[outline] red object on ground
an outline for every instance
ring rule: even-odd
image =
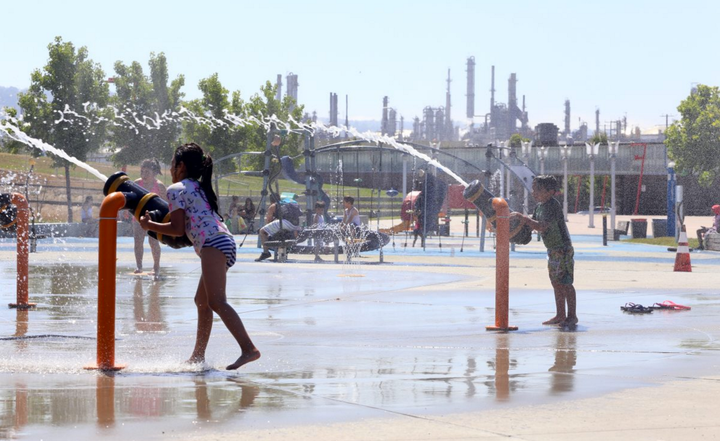
[[[683,310],[690,310],[691,308],[692,307],[677,304],[669,300],[666,300],[661,303],[657,304],[662,307],[661,309]]]

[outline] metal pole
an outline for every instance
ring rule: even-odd
[[[568,220],[568,176],[567,163],[568,159],[567,156],[568,152],[566,149],[563,156],[563,171],[564,175],[563,184],[563,212],[566,223]]]
[[[16,252],[17,256],[16,265],[16,303],[11,303],[7,306],[11,308],[24,309],[34,308],[37,304],[29,302],[29,214],[30,210],[28,201],[24,196],[19,193],[13,193],[9,195],[3,195],[4,202],[8,202],[17,206],[16,223]]]
[[[408,195],[407,188],[407,159],[405,155],[403,155],[402,158],[402,186],[403,198]]]
[[[509,254],[510,250],[509,233],[509,223],[510,211],[506,202],[500,198],[494,198],[492,204],[493,208],[496,213],[496,283],[495,322],[494,326],[486,326],[486,330],[495,330],[502,331],[517,330],[518,328],[514,326],[509,326]]]
[[[101,205],[99,214],[98,291],[97,342],[97,364],[87,368],[110,371],[122,369],[122,365],[115,365],[116,285],[117,225],[117,217],[119,210],[125,206],[126,200],[124,193],[120,192],[114,192],[105,197]]]
[[[666,233],[668,237],[675,237],[676,225],[675,207],[676,197],[676,179],[674,170],[675,162],[669,163],[667,168],[668,172],[667,197],[667,226]]]
[[[498,158],[500,163],[498,168],[500,173],[500,187],[499,196],[502,197],[505,193],[505,182],[504,168],[502,165],[503,152],[502,147],[504,147],[505,143],[501,141],[500,145],[501,149],[498,149]]]
[[[425,177],[424,185],[422,193],[423,197],[423,224],[422,239],[423,251],[427,250],[426,249],[426,244],[427,222],[427,178],[429,170],[426,170],[424,177]]]
[[[610,226],[613,236],[616,225],[616,163],[616,159],[617,149],[619,145],[619,142],[615,143],[614,147],[611,146],[611,187],[611,212],[610,210],[611,218]]]
[[[263,176],[263,186],[261,192],[261,197],[258,208],[259,220],[259,224],[257,228],[258,231],[264,226],[266,210],[265,208],[268,190],[270,172],[271,156],[272,156],[271,147],[274,134],[272,130],[268,130],[266,138],[266,146],[264,164],[264,168],[262,172]],[[258,233],[257,244],[257,248],[261,248],[261,241],[260,236]]]
[[[588,228],[594,228],[594,154],[590,154],[590,183],[589,218],[589,223]]]
[[[306,225],[308,226],[312,225],[312,221],[314,208],[317,192],[315,191],[314,178],[311,161],[310,139],[311,135],[309,133],[305,133],[304,138],[304,151],[303,151],[305,163],[305,183],[306,189],[305,193],[306,197]]]
[[[676,188],[676,202],[675,206],[676,222],[676,232],[675,237],[677,243],[684,221],[684,211],[683,207],[684,199],[684,192],[683,186],[679,185]]]

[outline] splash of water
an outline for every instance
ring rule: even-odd
[[[16,126],[11,124],[6,121],[0,120],[0,136],[4,135],[14,140],[40,150],[46,153],[48,152],[60,157],[86,170],[104,182],[109,178],[101,173],[96,169],[82,161],[51,145],[39,139],[33,138],[23,132]]]
[[[348,134],[371,143],[382,143],[420,159],[440,169],[464,186],[468,185],[461,177],[439,162],[409,145],[401,143],[391,137],[370,132],[361,132],[356,129],[343,126],[326,126],[320,122],[302,123],[289,116],[289,121],[280,120],[275,114],[266,117],[261,113],[257,115],[235,115],[226,111],[223,118],[219,119],[209,115],[198,115],[183,106],[177,112],[166,111],[161,115],[155,114],[155,119],[126,109],[120,110],[111,105],[114,117],[110,119],[100,116],[92,115],[92,119],[67,107],[62,111],[56,111],[60,117],[54,122],[77,122],[89,127],[93,124],[107,121],[115,126],[128,127],[137,133],[140,126],[148,130],[159,130],[162,126],[188,121],[214,128],[234,126],[241,127],[250,126],[262,126],[267,132],[274,127],[296,133],[306,132],[312,135],[318,132],[324,132],[333,137],[339,137]],[[11,138],[44,151],[49,151],[87,170],[100,179],[106,180],[106,177],[93,168],[60,150],[42,141],[30,137],[11,125],[5,123],[0,120],[0,129],[9,129]],[[92,104],[84,103],[85,112]]]

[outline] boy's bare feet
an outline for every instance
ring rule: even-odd
[[[187,360],[184,362],[187,364],[201,364],[205,362],[205,361],[204,357],[192,356]]]
[[[544,325],[558,325],[562,323],[566,320],[566,317],[560,317],[556,316],[542,323]]]
[[[568,317],[562,322],[562,326],[566,326],[564,327],[571,326],[575,326],[578,322],[578,318],[575,316],[571,316],[573,317]]]
[[[233,370],[237,369],[245,364],[256,360],[261,357],[261,353],[256,349],[247,353],[243,353],[236,361],[236,362],[226,367],[226,370]]]

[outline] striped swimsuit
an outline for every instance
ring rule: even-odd
[[[226,257],[226,267],[231,268],[236,262],[236,245],[233,238],[224,234],[218,234],[213,237],[206,240],[203,245],[203,248],[212,247],[218,249],[224,253]]]

